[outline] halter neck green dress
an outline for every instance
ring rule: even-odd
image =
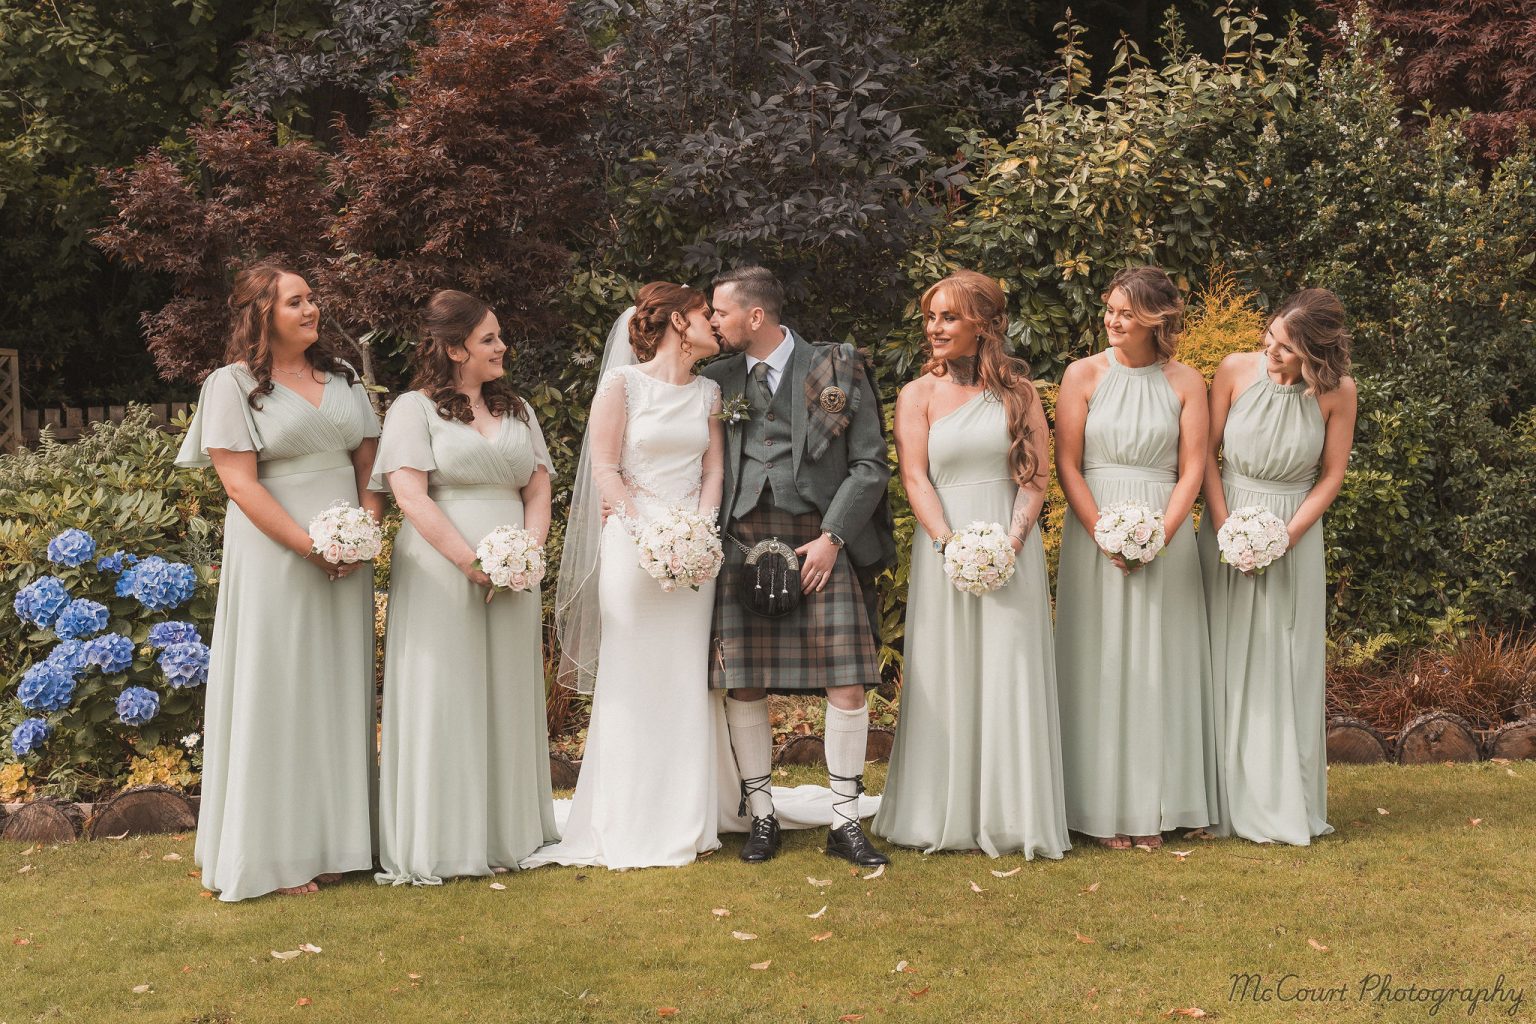
[[[1126,576],[1107,558],[1077,518],[1069,514],[1062,541],[1056,612],[1057,675],[1060,692],[1067,819],[1072,829],[1094,837],[1154,835],[1170,829],[1208,826],[1217,820],[1215,722],[1204,599],[1195,537],[1187,521],[1153,563]],[[1107,369],[1091,396],[1084,432],[1083,472],[1098,507],[1131,500],[1164,512],[1177,480],[1181,404],[1160,363],[1136,369],[1119,364],[1110,348]]]
[[[1323,531],[1320,519],[1290,551],[1260,574],[1247,577],[1221,561],[1215,528],[1201,526],[1199,547],[1210,618],[1212,660],[1217,693],[1225,705],[1220,728],[1220,759],[1226,804],[1222,829],[1255,841],[1308,845],[1312,837],[1333,831],[1326,821],[1325,586]],[[1270,379],[1262,359],[1257,377],[1232,404],[1222,436],[1222,487],[1229,510],[1261,505],[1288,523],[1316,482],[1326,428],[1316,398],[1305,393],[1306,384],[1278,385]]]
[[[398,532],[392,555],[386,644],[380,786],[380,883],[434,885],[449,877],[490,875],[495,867],[511,869],[542,845],[558,840],[552,804],[544,694],[540,591],[500,593],[487,605],[484,594],[406,521]],[[388,412],[370,483],[371,490],[388,490],[387,474],[408,467],[428,473],[429,495],[472,548],[498,525],[524,526],[524,507],[519,493],[540,467],[549,470],[552,462],[530,408],[526,422],[504,414],[494,438],[487,438],[469,424],[441,417],[429,397],[413,390],[399,396]]]
[[[372,573],[365,569],[333,583],[320,569],[266,537],[232,501],[227,507],[205,708],[202,795],[195,851],[203,885],[231,902],[306,883],[321,874],[370,869],[374,850],[375,720]],[[256,381],[243,366],[229,364],[208,376],[176,461],[179,466],[209,467],[209,449],[257,453],[259,481],[301,527],[337,500],[356,506],[359,498],[351,451],[380,429],[364,388],[331,374],[318,407],[280,382],[252,408],[246,400]]]
[[[980,596],[957,591],[943,571],[943,558],[922,538],[914,542],[909,581],[902,715],[873,832],[899,845],[931,851],[980,849],[992,857],[1011,854],[1060,858],[1070,846],[1063,803],[1060,737],[1048,581],[1039,527],[1026,537],[1012,579],[1000,589]],[[1008,526],[1018,489],[1009,472],[1010,439],[1005,406],[985,391],[929,426],[929,473],[951,528],[959,531],[975,520]]]

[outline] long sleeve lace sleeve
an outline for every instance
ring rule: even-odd
[[[709,443],[703,459],[701,486],[698,511],[713,517],[718,511],[722,496],[724,476],[725,428],[719,416],[722,406],[721,390],[717,382],[708,380]]]
[[[621,373],[608,374],[601,383],[593,403],[588,425],[593,483],[607,509],[623,514],[632,514],[634,508],[629,491],[620,473],[620,460],[627,418],[626,397],[627,383]]]

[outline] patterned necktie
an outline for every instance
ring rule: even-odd
[[[771,406],[773,393],[768,384],[767,378],[770,367],[765,361],[760,361],[753,366],[750,372],[751,381],[749,385],[749,400],[755,411],[764,412]]]

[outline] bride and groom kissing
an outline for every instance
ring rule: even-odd
[[[681,285],[650,283],[610,333],[577,472],[555,600],[562,682],[594,693],[581,775],[561,842],[533,853],[523,865],[680,866],[719,846],[720,831],[745,831],[741,859],[761,863],[778,853],[781,828],[827,824],[826,852],[865,866],[887,863],[859,826],[868,723],[864,692],[879,682],[875,577],[896,555],[885,497],[890,471],[878,400],[864,362],[851,345],[811,344],[780,323],[784,290],[769,270],[749,265],[717,276],[710,297]],[[726,560],[717,580],[664,593],[641,566],[629,524],[678,508],[718,515]],[[828,786],[771,787],[771,729],[765,696],[769,693],[825,693]],[[695,376],[695,362],[723,353]]]

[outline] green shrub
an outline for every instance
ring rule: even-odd
[[[173,743],[201,729],[203,688],[170,689],[146,641],[152,623],[190,620],[207,642],[211,635],[224,500],[211,474],[179,469],[173,464],[181,433],[154,429],[147,408],[133,406],[122,424],[97,424],[79,443],[64,445],[45,437],[38,449],[0,457],[0,692],[0,739],[26,717],[45,717],[54,731],[42,751],[29,757],[28,774],[45,791],[73,797],[79,789],[106,784],[122,773],[134,753],[146,755],[163,741]],[[107,630],[129,636],[135,647],[131,667],[108,676],[94,669],[81,674],[69,707],[45,715],[22,708],[15,687],[27,669],[46,658],[59,639],[54,631],[22,622],[12,607],[17,591],[45,574],[60,578],[73,598],[89,598],[108,608]],[[133,598],[115,595],[116,573],[97,569],[94,558],[72,569],[47,560],[48,540],[68,528],[83,529],[97,541],[97,556],[119,551],[143,557],[152,554],[194,566],[198,581],[191,601],[170,609],[151,612]],[[139,729],[118,722],[114,703],[126,686],[143,686],[159,694],[160,714]],[[0,761],[14,760],[9,742],[0,747]]]

